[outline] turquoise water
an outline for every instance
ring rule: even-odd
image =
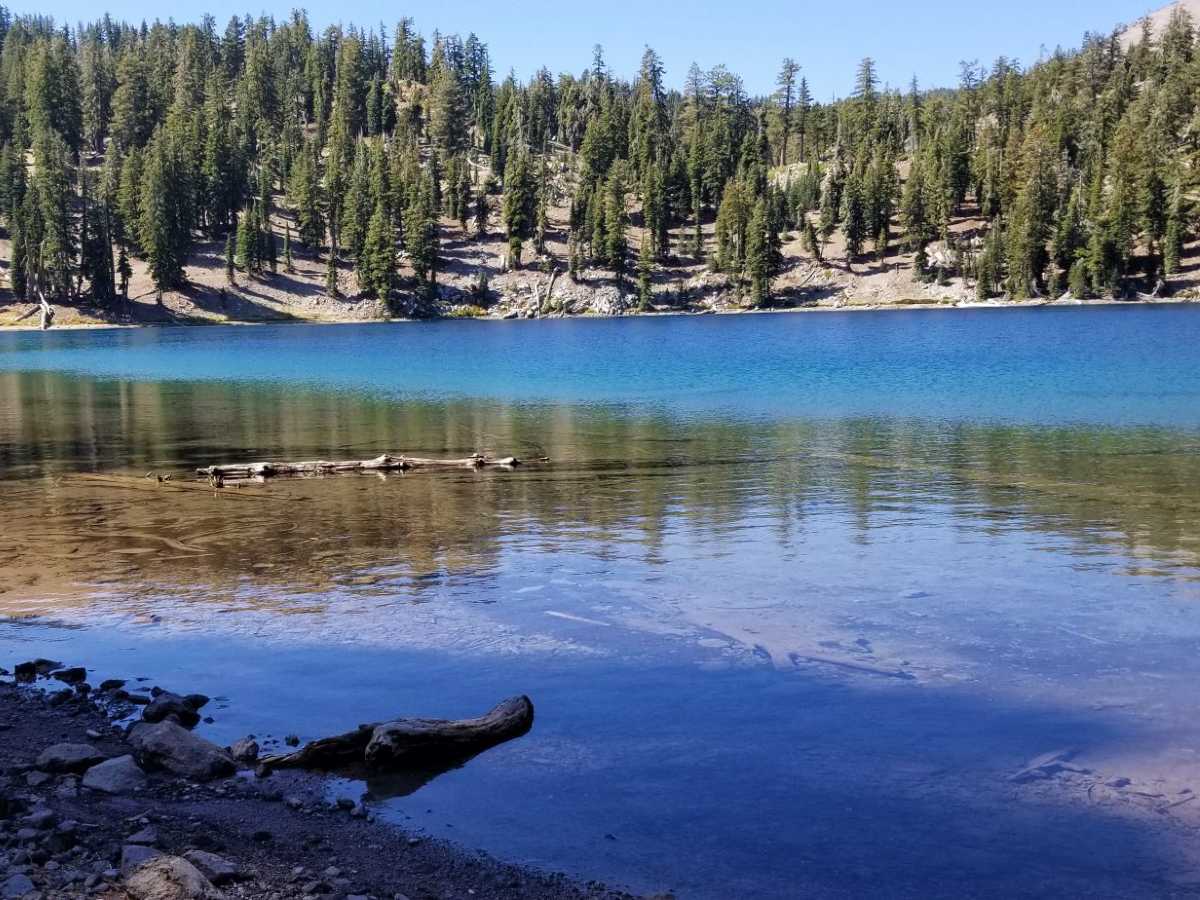
[[[517,691],[532,695],[538,712],[533,732],[437,777],[336,785],[396,821],[509,858],[682,898],[1055,896],[1150,897],[1187,893],[1200,861],[1193,834],[1200,825],[1200,741],[1194,697],[1200,653],[1200,309],[1176,306],[407,325],[236,327],[0,335],[0,664],[40,654],[94,666],[94,678],[136,676],[218,697],[209,736],[324,734],[393,714],[469,715]],[[185,483],[191,467],[221,461],[466,453],[479,449],[551,461],[507,471],[306,479],[220,492]],[[1009,779],[1033,757],[1062,747],[1077,750],[1072,768],[1026,784]],[[148,471],[174,476],[165,488],[143,478]]]
[[[45,370],[134,379],[244,380],[368,392],[396,399],[472,398],[518,403],[607,404],[693,416],[889,416],[1025,423],[1200,426],[1199,314],[1193,307],[1167,307],[887,312],[832,315],[643,318],[628,320],[433,323],[401,326],[262,327],[0,334],[0,371]]]

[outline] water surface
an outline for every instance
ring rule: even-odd
[[[7,660],[42,653],[221,697],[209,735],[223,741],[251,732],[315,736],[393,714],[475,714],[509,693],[529,692],[539,713],[533,733],[437,778],[340,785],[399,821],[511,858],[679,897],[1149,895],[1188,891],[1200,867],[1192,836],[1200,820],[1194,690],[1200,662],[1200,423],[1200,309],[1154,307],[369,326],[279,326],[0,335],[0,651]],[[458,456],[476,450],[551,460],[515,470],[304,479],[218,492],[180,480],[193,466],[232,460],[369,457],[385,451]],[[1008,780],[1032,757],[1063,747],[1078,749],[1074,769],[1027,785]]]

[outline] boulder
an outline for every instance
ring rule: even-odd
[[[260,750],[259,744],[252,737],[247,737],[237,741],[229,748],[230,752],[234,759],[243,762],[251,763],[257,760]]]
[[[184,854],[184,858],[191,863],[214,884],[218,885],[239,879],[242,875],[240,868],[237,864],[215,854],[200,850],[191,850]]]
[[[42,752],[36,760],[37,768],[47,772],[60,773],[78,773],[84,771],[105,759],[106,755],[90,744],[76,743],[62,743],[53,745]]]
[[[149,846],[133,844],[127,844],[122,848],[120,868],[123,877],[128,877],[138,870],[141,866],[148,862],[165,856],[162,852]]]
[[[130,755],[125,755],[98,764],[88,769],[84,775],[82,785],[87,788],[110,794],[130,794],[138,792],[144,788],[146,783],[145,774]]]
[[[158,723],[170,718],[187,728],[193,727],[200,722],[200,717],[191,698],[187,698],[168,692],[160,692],[143,710],[142,718],[145,722]]]
[[[164,856],[145,863],[125,879],[125,891],[136,900],[224,900],[224,895],[191,863],[181,857]]]
[[[70,667],[57,670],[53,672],[51,677],[68,684],[78,684],[86,681],[86,669],[83,667]]]
[[[63,663],[43,658],[17,664],[14,668],[14,675],[17,681],[29,682],[34,680],[39,675],[46,675],[50,672],[61,667]]]
[[[237,769],[233,758],[221,748],[169,720],[153,724],[139,723],[130,730],[129,739],[141,764],[149,768],[160,768],[189,779],[202,781],[231,774]]]

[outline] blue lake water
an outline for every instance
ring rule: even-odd
[[[380,815],[505,857],[680,898],[831,896],[1165,896],[1199,884],[1200,740],[1194,697],[1200,657],[1200,308],[1166,306],[401,325],[228,327],[0,334],[0,664],[40,654],[220,697],[208,734],[225,742],[247,733],[312,737],[394,714],[472,715],[513,692],[532,696],[538,720],[531,734],[433,779],[340,784],[334,790],[368,795]],[[476,450],[550,460],[514,470],[292,480],[217,492],[184,481],[191,467],[222,461],[462,454]],[[1029,780],[1011,780],[1032,758],[1070,748],[1069,767]],[[146,472],[173,475],[161,489]]]

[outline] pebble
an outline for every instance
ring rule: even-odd
[[[28,876],[23,874],[15,874],[11,876],[0,885],[0,896],[9,900],[9,898],[20,898],[35,890],[35,886]]]

